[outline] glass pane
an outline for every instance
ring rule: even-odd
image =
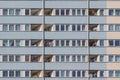
[[[72,77],[76,77],[76,71],[72,71]]]
[[[112,62],[113,60],[113,56],[109,56],[109,62]]]
[[[104,14],[104,10],[102,8],[100,11],[100,16],[103,16]]]
[[[120,25],[115,25],[115,31],[120,31]]]
[[[64,46],[64,40],[61,40],[61,46]]]
[[[20,24],[17,24],[15,27],[15,31],[20,31]]]
[[[113,77],[113,71],[109,71],[109,77]]]
[[[120,10],[118,9],[116,9],[115,12],[118,17],[120,14]]]
[[[113,41],[114,40],[109,40],[109,46],[114,46]]]
[[[62,8],[61,13],[61,15],[64,15],[64,10]]]
[[[7,15],[8,14],[8,10],[7,9],[3,9],[3,15]]]
[[[76,56],[72,56],[72,61],[76,61]]]
[[[80,77],[81,75],[80,71],[77,71],[77,77]]]
[[[64,31],[64,25],[61,25],[61,31]]]
[[[82,46],[85,46],[85,40],[82,40]]]
[[[25,31],[30,31],[29,25],[27,23],[25,26]]]
[[[8,71],[3,71],[3,77],[8,77]]]
[[[59,40],[56,40],[56,46],[59,46]]]
[[[9,61],[14,61],[14,56],[12,55],[9,56]]]
[[[77,56],[77,61],[81,61],[81,56]]]
[[[120,77],[120,71],[116,71],[115,73],[115,77]]]
[[[29,15],[29,9],[26,9],[25,11],[25,15]]]
[[[64,62],[64,56],[61,56],[61,62]]]
[[[113,31],[113,25],[109,25],[109,31]]]
[[[85,25],[82,25],[82,31],[85,31]]]
[[[9,77],[14,77],[14,71],[9,71]]]
[[[70,75],[70,71],[66,71],[66,77],[69,77]]]
[[[84,8],[82,11],[82,15],[86,15],[86,12]]]
[[[101,24],[100,27],[100,31],[104,31],[104,25]]]
[[[59,56],[56,56],[56,61],[59,62]]]
[[[3,24],[3,31],[8,31],[8,25],[7,24]]]
[[[17,59],[14,61],[20,61],[20,56],[18,55],[17,54],[15,59]]]
[[[16,47],[19,47],[20,45],[20,40],[16,40]]]
[[[61,71],[61,77],[64,77],[64,71]]]
[[[25,77],[29,77],[29,71],[25,71]]]
[[[14,26],[15,25],[11,24],[9,26],[9,31],[14,31]]]
[[[9,15],[14,15],[14,9],[9,9]]]
[[[70,31],[70,25],[66,25],[66,31]]]
[[[29,40],[25,40],[25,46],[29,46]]]
[[[74,9],[72,9],[72,15],[76,15],[76,10]]]
[[[85,71],[82,71],[82,77],[85,77]]]
[[[79,40],[77,40],[77,46],[81,46],[81,41]]]
[[[8,40],[3,40],[3,46],[8,46]]]
[[[73,40],[72,41],[72,46],[76,46],[76,43],[75,42],[77,41]]]
[[[56,25],[56,31],[59,31],[59,25]]]
[[[75,25],[72,25],[72,31],[75,31]]]
[[[104,62],[104,56],[100,56],[100,62]]]
[[[100,46],[104,46],[104,40],[100,40]]]
[[[116,55],[118,56],[115,56],[115,60],[116,62],[120,62],[120,56]]]
[[[20,77],[20,71],[16,71],[16,77]]]
[[[3,55],[3,59],[2,57],[3,61],[8,61],[8,59],[7,55]]]
[[[25,61],[28,62],[29,62],[29,55],[26,55],[25,57]]]
[[[85,56],[82,56],[82,62],[85,62]]]
[[[77,10],[77,15],[81,15],[81,11],[79,10]]]
[[[81,26],[79,25],[77,25],[77,31],[80,31],[81,30]]]
[[[70,56],[66,56],[66,62],[69,62],[70,60]]]
[[[14,40],[9,40],[9,46],[14,46]]]
[[[56,77],[59,77],[59,71],[56,71]]]
[[[114,15],[114,11],[113,10],[109,10],[109,15],[111,15],[109,16]]]
[[[120,41],[119,40],[115,40],[115,46],[120,46]]]
[[[69,15],[70,10],[67,9],[66,11],[66,15]]]
[[[59,9],[56,10],[56,15],[59,15]]]
[[[104,71],[100,71],[100,77],[104,77]]]
[[[69,40],[66,40],[66,46],[69,46]]]
[[[16,9],[16,15],[20,15],[20,9]]]

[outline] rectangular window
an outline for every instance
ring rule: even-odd
[[[59,62],[59,56],[56,56],[56,62]]]
[[[66,15],[69,15],[70,10],[68,8],[66,11]]]
[[[9,77],[14,77],[14,71],[9,71]]]
[[[61,77],[64,77],[65,74],[63,73],[66,72],[62,70],[61,73]]]
[[[64,25],[61,25],[61,31],[64,31]]]
[[[77,31],[80,31],[81,29],[81,25],[77,25]]]
[[[29,46],[29,40],[25,40],[25,46]]]
[[[115,77],[120,77],[120,71],[115,71]]]
[[[16,40],[16,47],[19,47],[20,45],[20,40]]]
[[[85,9],[82,9],[82,15],[85,16],[86,14],[86,13]]]
[[[61,62],[64,62],[65,58],[64,60],[64,56],[61,56]]]
[[[72,31],[75,31],[75,25],[72,25]]]
[[[104,56],[102,54],[100,57],[100,62],[104,62]]]
[[[14,31],[14,24],[10,24],[9,27],[9,31]]]
[[[85,71],[82,71],[82,77],[85,77]]]
[[[77,61],[81,61],[81,56],[78,55],[77,57]]]
[[[3,46],[8,46],[8,40],[3,40]]]
[[[120,14],[120,10],[118,9],[116,9],[115,12],[118,17]]]
[[[3,77],[8,77],[8,71],[3,71]]]
[[[77,77],[81,77],[81,72],[79,71],[77,71]]]
[[[100,77],[104,77],[104,71],[100,71]]]
[[[120,56],[118,54],[116,57],[115,55],[115,60],[116,62],[120,62]]]
[[[64,9],[61,9],[61,15],[64,15],[65,11],[64,13]]]
[[[109,25],[109,31],[113,31],[113,25]]]
[[[72,9],[72,14],[73,16],[76,15],[76,10],[74,9]]]
[[[76,77],[76,71],[72,71],[72,77]]]
[[[30,71],[25,71],[25,77],[30,77],[29,72]]]
[[[61,46],[64,46],[64,40],[61,40]]]
[[[82,56],[82,62],[85,62],[85,56]]]
[[[9,61],[11,62],[12,61],[13,63],[14,59],[14,56],[12,55],[9,56]]]
[[[70,75],[70,71],[67,70],[66,73],[66,77],[69,77]]]
[[[115,25],[115,31],[120,31],[120,25]]]
[[[30,31],[30,29],[29,24],[26,24],[25,27],[25,31]]]
[[[56,71],[56,77],[59,77],[59,71]]]
[[[85,25],[82,25],[82,31],[85,31]]]
[[[115,10],[111,9],[109,11],[109,16],[110,16],[114,15],[114,11]]]
[[[109,40],[109,46],[114,46],[114,43],[113,45],[114,41],[113,40]]]
[[[100,16],[103,16],[104,14],[104,10],[102,8],[100,11]]]
[[[56,46],[59,46],[59,40],[56,40]]]
[[[59,15],[59,9],[56,9],[56,15]]]
[[[8,31],[8,25],[7,24],[3,24],[3,31]]]
[[[66,25],[66,31],[70,31],[70,25]]]
[[[14,9],[9,9],[9,15],[14,15]]]
[[[15,56],[15,61],[20,61],[20,56],[18,55]]]
[[[81,12],[79,8],[77,11],[77,15],[81,15]]]
[[[14,40],[9,40],[9,46],[13,47],[14,45]]]
[[[16,9],[16,14],[17,16],[20,15],[20,9]]]
[[[8,15],[8,10],[7,9],[3,9],[3,15],[6,15],[4,16]]]
[[[102,23],[100,26],[100,31],[104,31],[104,25]]]
[[[104,40],[100,40],[100,46],[104,46]]]
[[[66,41],[66,46],[69,46],[69,42],[71,41],[67,40]]]
[[[69,62],[70,60],[70,56],[66,56],[66,62]]]
[[[120,46],[120,41],[119,40],[115,40],[115,46]]]
[[[72,56],[72,61],[76,61],[76,56]]]
[[[14,76],[19,77],[20,77],[20,71],[16,71],[16,75]]]
[[[25,9],[25,15],[30,15],[29,10],[30,9]]]
[[[56,31],[59,31],[59,25],[56,25]]]
[[[7,55],[3,55],[3,59],[2,57],[3,61],[8,61],[8,56]]]
[[[85,40],[82,40],[82,46],[85,46]]]
[[[74,40],[72,40],[72,47],[76,46],[76,41]]]
[[[30,61],[29,56],[30,55],[26,55],[25,58],[25,62],[29,62]]]
[[[17,24],[15,27],[15,31],[20,31],[20,24]]]
[[[77,46],[81,46],[81,41],[79,40],[77,40]]]
[[[109,71],[109,77],[113,77],[114,74],[113,71]]]
[[[109,62],[113,62],[113,56],[111,54],[109,57]]]

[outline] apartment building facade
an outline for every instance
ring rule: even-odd
[[[0,0],[0,80],[119,80],[120,78],[120,38],[119,33],[120,35],[120,21],[119,23],[120,17],[120,1],[118,0],[72,0],[15,0]]]

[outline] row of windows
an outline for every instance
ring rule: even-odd
[[[2,31],[22,31],[23,27],[23,26],[22,26],[19,24],[3,24]],[[25,31],[30,31],[30,27],[27,23],[24,27],[24,32]]]
[[[21,9],[1,9],[3,10],[3,14],[4,16],[8,15],[13,16],[14,15],[18,16],[19,15],[23,15],[21,12],[22,12]],[[30,10],[29,9],[25,9],[25,11],[24,15],[25,15],[30,15]]]
[[[76,70],[78,71],[73,70],[73,71],[66,70],[62,70],[60,71],[56,71],[56,77],[87,77],[88,73],[89,75],[89,77],[120,77],[120,71],[96,71],[92,70],[94,71],[89,71],[89,73],[86,72],[88,71],[80,71]],[[105,75],[108,74],[108,76]],[[99,74],[98,75],[98,73],[99,73]]]
[[[58,62],[120,62],[120,56],[118,55],[106,55],[108,56],[102,55],[90,55],[92,56],[82,55],[83,56],[79,55],[56,55],[55,57],[55,61]]]
[[[24,77],[30,77],[30,72],[29,71],[25,71],[24,74],[23,73],[23,72],[18,70],[14,71],[15,70],[11,70],[7,71],[9,70],[6,70],[2,71],[2,73],[3,75],[1,76],[6,77],[21,77],[21,75],[25,75]]]

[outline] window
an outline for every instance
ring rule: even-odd
[[[104,40],[100,40],[100,46],[104,46]]]
[[[104,77],[104,71],[100,71],[100,77]]]
[[[3,71],[3,77],[8,77],[8,71]]]
[[[72,56],[72,61],[76,61],[76,56]]]
[[[56,25],[56,31],[59,31],[59,25]]]
[[[29,76],[29,71],[25,71],[25,77],[29,77],[30,75]]]
[[[9,40],[9,46],[14,46],[14,40]]]
[[[79,8],[77,11],[77,15],[81,15],[81,12]]]
[[[79,71],[77,71],[77,77],[81,77],[81,72]]]
[[[15,56],[15,61],[20,61],[20,56],[18,55]]]
[[[64,46],[64,40],[61,40],[61,46]]]
[[[14,26],[15,25],[11,24],[9,26],[9,31],[14,31]]]
[[[120,71],[115,71],[115,77],[120,77]]]
[[[70,10],[67,9],[66,11],[66,15],[69,15]]]
[[[69,62],[70,60],[70,56],[66,56],[66,62]]]
[[[61,25],[61,31],[64,31],[64,25]]]
[[[29,15],[30,13],[29,14],[29,9],[26,9],[25,11],[25,15]]]
[[[82,71],[82,77],[85,77],[85,71]]]
[[[100,31],[104,31],[104,25],[102,23],[100,26]]]
[[[100,57],[100,62],[104,62],[104,56],[102,54]]]
[[[70,31],[70,25],[66,25],[66,31]]]
[[[111,54],[109,57],[109,62],[113,62],[113,56]]]
[[[15,27],[15,31],[20,31],[20,24],[17,24]]]
[[[81,61],[81,56],[78,55],[77,57],[77,61]]]
[[[76,41],[74,40],[72,40],[72,46],[76,46]]]
[[[31,61],[29,59],[29,55],[26,55],[25,57],[25,61],[27,62]]]
[[[3,61],[8,61],[8,59],[7,55],[3,55],[3,59],[2,57]]]
[[[61,56],[61,62],[64,62],[64,56]]]
[[[85,40],[82,40],[82,46],[85,46]]]
[[[56,71],[56,77],[59,77],[59,71]]]
[[[9,71],[9,77],[14,77],[14,71]]]
[[[66,77],[69,77],[70,75],[70,71],[66,71]]]
[[[14,56],[12,55],[9,56],[9,61],[14,61]]]
[[[75,25],[72,25],[72,31],[75,31]]]
[[[109,71],[109,77],[113,77],[113,73],[114,75],[113,71]]]
[[[7,24],[3,24],[3,31],[8,31],[8,25]]]
[[[85,56],[82,56],[82,62],[85,62]]]
[[[81,25],[77,25],[77,31],[80,31],[81,29]]]
[[[118,55],[115,56],[115,61],[118,62],[120,62],[120,56]]]
[[[113,45],[114,41],[113,40],[109,40],[109,46],[114,46],[114,43]]]
[[[16,40],[16,47],[19,47],[20,45],[20,40]]]
[[[64,77],[64,71],[62,69],[61,73],[61,77]]]
[[[9,9],[9,15],[14,15],[14,9]]]
[[[20,15],[20,9],[16,9],[16,15]]]
[[[29,40],[25,40],[25,46],[29,46]]]
[[[8,15],[8,10],[7,9],[3,9],[3,15],[6,15],[4,16]]]
[[[56,40],[56,46],[59,46],[59,40]]]
[[[109,31],[113,31],[113,25],[109,25]]]
[[[77,46],[81,46],[81,41],[79,40],[77,40]]]
[[[114,15],[114,11],[115,10],[111,9],[110,8],[109,13],[110,16]]]
[[[59,56],[56,56],[56,61],[59,62]]]
[[[76,71],[72,71],[72,77],[76,77]]]
[[[100,16],[103,16],[104,14],[104,10],[102,8],[100,11]]]
[[[56,9],[56,15],[59,15],[59,9]]]
[[[85,25],[82,25],[82,31],[85,31]]]
[[[119,40],[115,40],[115,46],[120,46],[120,41]]]
[[[61,9],[61,15],[64,15],[64,9]]]
[[[118,9],[116,9],[115,12],[118,17],[120,14],[120,10]]]
[[[120,25],[115,25],[115,31],[120,31]]]
[[[72,9],[72,14],[73,16],[76,15],[76,10],[74,9]]]
[[[8,40],[3,40],[3,46],[8,46]]]
[[[82,15],[84,16],[86,13],[85,9],[82,9]]]
[[[29,24],[26,24],[25,27],[25,31],[30,31]]]
[[[16,71],[16,75],[14,76],[19,77],[20,77],[20,71]]]
[[[66,46],[69,46],[69,42],[71,41],[67,40],[66,41]]]

